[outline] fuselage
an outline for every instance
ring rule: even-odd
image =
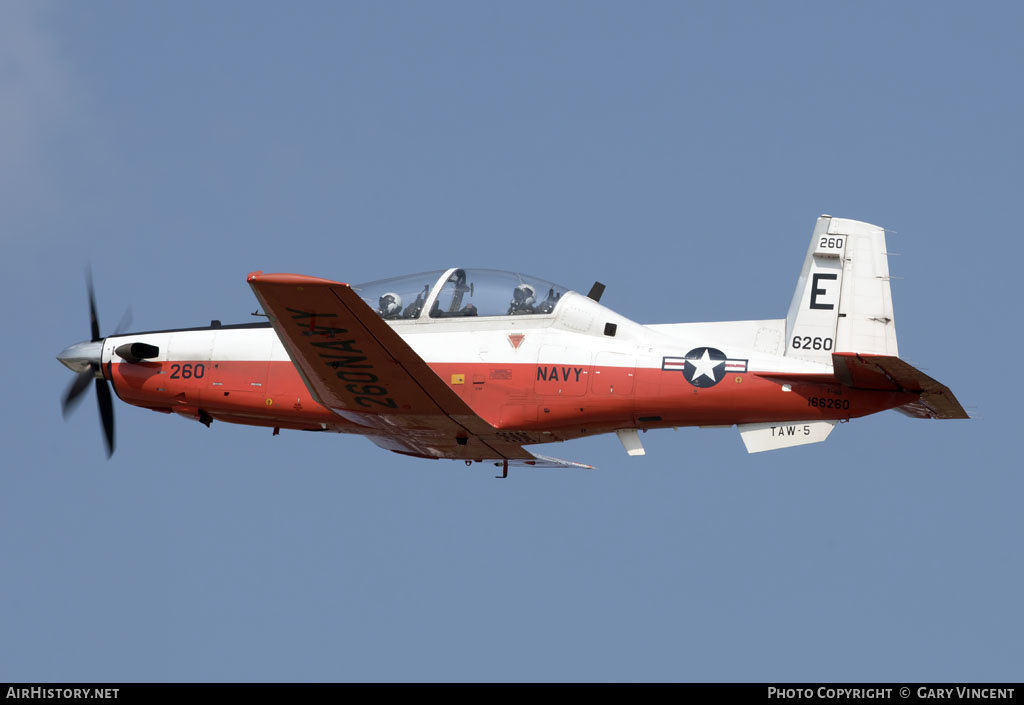
[[[567,292],[552,313],[546,315],[443,318],[387,321],[392,328],[483,420],[509,434],[524,433],[523,442],[557,441],[623,429],[648,429],[697,425],[710,426],[796,420],[849,419],[896,407],[916,399],[913,393],[853,389],[835,380],[832,367],[784,356],[785,319],[642,326],[575,292]],[[269,323],[139,333],[106,338],[102,347],[102,375],[111,381],[117,397],[130,404],[205,422],[218,421],[290,429],[363,434],[367,429],[332,412],[314,398]],[[160,349],[157,358],[127,363],[114,350],[127,342],[142,342]],[[372,393],[385,395],[387,390],[375,385]]]

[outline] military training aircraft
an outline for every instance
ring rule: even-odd
[[[63,398],[65,414],[94,380],[109,455],[114,449],[113,409],[108,383],[123,402],[165,413],[174,413],[210,426],[213,421],[286,429],[360,434],[387,450],[418,457],[495,462],[506,476],[510,464],[546,467],[591,467],[534,453],[527,447],[614,431],[630,456],[644,454],[638,431],[683,426],[736,426],[749,453],[824,441],[838,422],[890,409],[918,418],[969,418],[949,389],[898,358],[884,229],[867,223],[823,215],[818,219],[786,318],[769,320],[639,325],[599,304],[605,286],[595,282],[587,296],[531,276],[496,270],[455,268],[354,285],[309,276],[252,272],[247,280],[269,321],[101,336],[90,283],[91,340],[67,347],[57,358],[77,374]]]

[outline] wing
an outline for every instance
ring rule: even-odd
[[[320,403],[342,417],[366,428],[366,434],[374,443],[391,451],[423,457],[537,462],[538,457],[523,448],[521,443],[542,442],[543,438],[527,433],[505,433],[480,418],[451,388],[446,385],[410,346],[356,294],[348,284],[303,275],[250,273],[248,281],[311,394]]]

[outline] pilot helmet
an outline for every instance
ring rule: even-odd
[[[397,293],[391,292],[387,292],[380,297],[379,302],[379,314],[385,317],[397,315],[402,310],[402,299]]]
[[[533,306],[536,301],[535,292],[532,286],[525,284],[520,284],[515,288],[513,302],[516,306],[525,307]]]

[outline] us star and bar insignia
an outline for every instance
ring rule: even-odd
[[[708,347],[698,347],[690,351],[683,357],[664,356],[662,364],[662,370],[671,371],[681,371],[688,382],[694,386],[704,388],[711,387],[719,383],[727,373],[747,373],[748,360],[728,358],[725,353],[717,349]]]

